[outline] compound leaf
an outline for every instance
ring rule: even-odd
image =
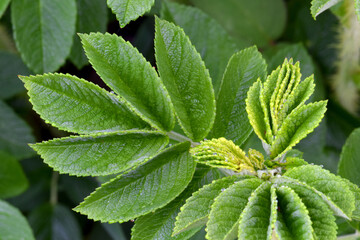
[[[276,193],[278,198],[278,205],[286,226],[290,234],[293,238],[300,239],[314,239],[313,234],[312,223],[310,219],[308,210],[298,195],[290,188],[285,186],[281,186],[276,189]]]
[[[207,167],[200,167],[198,165],[193,178],[186,189],[176,198],[170,203],[164,207],[146,215],[138,218],[137,219],[133,228],[132,229],[132,239],[135,240],[165,239],[178,240],[187,239],[194,234],[199,231],[199,227],[190,229],[182,232],[174,236],[172,236],[174,225],[175,227],[175,219],[180,210],[180,208],[191,194],[202,186],[211,182],[212,180],[220,178],[222,176],[219,170],[213,168]]]
[[[157,64],[161,77],[171,97],[179,121],[184,131],[189,137],[195,141],[203,140],[209,132],[213,124],[215,116],[215,99],[210,76],[200,56],[182,29],[169,22],[156,18],[155,29],[155,52]]]
[[[207,239],[211,240],[230,239],[236,238],[238,230],[240,215],[244,209],[248,202],[248,199],[254,190],[258,188],[263,181],[257,178],[251,178],[253,179],[248,179],[237,182],[226,189],[217,197],[215,199],[214,203],[212,204],[206,229],[207,233]]]
[[[19,162],[15,158],[8,154],[4,152],[0,152],[0,182],[3,184],[0,184],[0,198],[7,198],[15,196],[23,192],[28,186],[28,182]]]
[[[241,146],[252,132],[252,128],[247,117],[245,104],[245,100],[250,86],[259,78],[263,81],[265,80],[267,72],[266,70],[267,66],[265,61],[258,51],[256,47],[251,47],[234,54],[230,59],[226,69],[221,83],[221,87],[217,99],[217,108],[214,126],[212,132],[212,137],[225,137],[226,139],[234,141],[234,143]]]
[[[312,0],[311,3],[311,9],[310,7],[311,13],[314,19],[321,13],[335,5],[342,0]]]
[[[209,70],[216,96],[220,87],[222,77],[228,61],[232,54],[246,45],[242,44],[238,44],[224,29],[218,22],[197,8],[179,4],[172,2],[164,1],[162,7],[162,12],[161,16],[165,19],[174,23],[184,29],[184,31],[189,37],[189,38],[194,45],[204,61],[206,66]]]
[[[270,157],[275,158],[281,155],[294,146],[302,139],[308,135],[311,132],[318,126],[322,119],[326,110],[327,101],[318,101],[320,102],[311,103],[307,105],[304,105],[291,112],[285,119],[275,138],[270,150],[271,154]]]
[[[325,240],[330,239],[328,240],[336,239],[337,233],[337,227],[333,213],[329,207],[320,196],[310,189],[300,185],[291,183],[284,184],[290,187],[300,198],[304,204],[309,213],[310,219],[312,223],[312,227],[316,236],[320,240]]]
[[[27,125],[25,121],[18,117],[14,111],[2,101],[0,101],[0,150],[7,152],[18,159],[22,159],[34,155],[34,153],[27,144],[30,143],[35,142],[35,138],[33,136],[31,132],[31,128]]]
[[[272,203],[274,202],[271,195],[273,195],[270,190],[272,185],[268,182],[266,182],[256,189],[251,195],[247,204],[240,217],[238,239],[267,239],[268,236],[271,235],[272,231],[271,225],[274,220],[273,215],[274,214],[273,209]]]
[[[148,125],[126,107],[122,100],[110,93],[91,83],[73,76],[61,74],[46,74],[27,77],[19,77],[24,81],[34,109],[47,122],[62,130],[84,134],[99,132],[120,130],[138,128],[146,128]]]
[[[115,222],[124,222],[148,213],[164,206],[180,194],[186,187],[192,178],[195,168],[195,163],[188,152],[190,145],[189,141],[174,146],[167,149],[148,162],[136,169],[128,173],[119,176],[109,182],[105,183],[82,202],[75,210],[76,211],[86,215],[91,219],[104,221],[112,223]]]
[[[12,0],[11,12],[14,35],[16,45],[24,61],[30,69],[37,73],[43,73],[56,71],[65,61],[71,49],[73,38],[75,32],[76,16],[76,4],[75,0],[36,0],[32,1],[22,0]]]
[[[43,142],[32,145],[32,148],[37,151],[47,164],[61,173],[66,173],[71,175],[84,176],[98,176],[114,174],[127,170],[142,163],[147,159],[154,156],[159,151],[166,146],[169,138],[157,132],[143,131],[124,131],[122,132],[106,133],[90,135],[74,136]]]
[[[79,33],[102,32],[106,32],[107,22],[107,17],[108,9],[105,0],[77,0],[77,11],[76,32]],[[70,61],[79,69],[80,69],[89,62],[86,56],[82,47],[80,39],[78,35],[74,35],[73,43],[69,57]]]
[[[235,175],[233,176],[225,177],[221,179],[212,182],[212,183],[205,186],[196,192],[189,198],[187,199],[185,204],[181,207],[180,212],[176,218],[175,226],[174,230],[174,234],[178,234],[189,229],[199,227],[205,225],[208,220],[211,205],[214,203],[214,199],[223,191],[235,182],[244,180],[252,177],[249,176],[243,176]]]
[[[355,208],[355,198],[349,187],[342,178],[330,173],[328,170],[323,169],[319,166],[309,165],[304,165],[302,167],[292,168],[283,175],[301,181],[321,192],[331,199],[350,219],[352,213]]]
[[[140,16],[149,11],[150,11],[151,8],[155,1],[156,0],[107,0],[108,7],[109,6],[112,10],[112,11],[116,16],[122,28],[126,26],[130,21],[135,20]]]
[[[120,37],[115,35],[96,33],[92,33],[88,35],[84,33],[80,35],[86,53],[91,63],[104,82],[131,105],[137,113],[141,117],[155,128],[170,131],[174,127],[175,121],[172,104],[169,96],[156,71],[137,50],[129,43],[124,40]]]
[[[0,200],[0,231],[2,239],[16,239],[31,240],[35,240],[31,229],[26,219],[19,210],[4,201]]]

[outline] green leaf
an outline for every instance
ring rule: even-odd
[[[215,101],[214,92],[208,70],[205,67],[204,63],[189,39],[185,34],[182,29],[169,22],[156,18],[155,29],[155,52],[157,64],[161,77],[169,93],[175,109],[179,121],[184,131],[192,140],[197,141],[202,140],[209,132],[213,124],[215,116]]]
[[[0,200],[0,228],[1,238],[4,239],[14,240],[18,239],[29,240],[35,240],[31,229],[28,223],[24,217],[19,210],[4,201]]]
[[[292,237],[291,239],[302,239],[307,240],[314,239],[313,232],[312,223],[310,219],[308,210],[298,195],[290,188],[285,186],[281,186],[276,189],[276,193],[278,197],[278,206],[283,217],[286,228]]]
[[[20,57],[10,52],[0,51],[0,70],[1,68],[0,75],[0,99],[6,99],[11,97],[25,90],[24,86],[21,82],[16,76],[20,74],[28,75],[29,71],[20,58]]]
[[[173,112],[173,108],[169,96],[156,71],[134,47],[120,37],[115,35],[95,33],[88,34],[90,35],[82,34],[80,35],[86,54],[94,68],[107,85],[114,90],[117,94],[123,98],[133,107],[137,114],[154,127],[158,129],[169,131],[173,129],[175,122],[175,118]]]
[[[244,44],[239,44],[231,37],[229,35],[219,23],[209,16],[197,8],[192,7],[171,2],[164,1],[162,7],[162,12],[161,16],[166,20],[173,22],[177,25],[184,29],[184,31],[194,45],[204,61],[206,66],[209,70],[210,75],[212,79],[215,95],[218,93],[223,75],[228,61],[232,54],[237,50],[247,46]]]
[[[75,211],[85,214],[91,219],[109,222],[124,222],[148,213],[164,206],[180,194],[186,187],[189,183],[194,173],[195,168],[195,164],[188,152],[190,145],[189,141],[176,145],[167,149],[148,162],[136,169],[128,173],[119,176],[109,182],[104,184],[83,201],[79,206],[75,208]]]
[[[314,19],[321,13],[335,5],[341,1],[342,0],[312,0],[311,5],[311,13]]]
[[[360,20],[360,0],[355,0],[355,9],[359,22]]]
[[[18,117],[14,111],[8,106],[4,102],[0,101],[0,150],[7,152],[18,159],[26,158],[34,155],[34,153],[27,144],[29,143],[36,142],[31,132],[31,128],[27,125],[25,121]]]
[[[57,70],[60,66],[64,64],[66,58],[70,52],[75,31],[76,15],[76,5],[75,0],[37,0],[33,1],[21,0],[12,0],[11,13],[15,42],[24,62],[26,63],[28,67],[36,73],[52,72]]]
[[[45,121],[62,130],[84,134],[98,132],[123,130],[137,128],[145,128],[148,126],[142,120],[128,109],[120,98],[102,89],[96,85],[74,76],[61,74],[46,74],[27,77],[20,77],[24,82],[34,109]]]
[[[263,181],[257,178],[248,179],[237,182],[226,189],[217,197],[215,199],[214,203],[212,204],[206,229],[207,233],[206,237],[210,240],[231,239],[236,238],[238,230],[240,215],[247,204],[248,203],[248,199],[253,191],[261,185],[262,182]]]
[[[46,163],[60,173],[66,173],[71,175],[84,176],[100,176],[113,174],[125,171],[144,162],[155,155],[159,151],[166,146],[168,142],[168,138],[158,132],[142,131],[122,131],[124,132],[105,133],[81,136],[73,136],[39,143],[32,145],[32,148],[39,153]]]
[[[13,157],[4,152],[0,152],[0,183],[1,181],[0,188],[0,198],[7,198],[12,197],[18,195],[24,191],[25,191],[28,186],[28,182],[26,177],[19,162]]]
[[[271,226],[273,221],[272,217],[273,215],[273,208],[272,203],[274,202],[271,195],[275,195],[270,193],[271,184],[269,182],[265,182],[252,193],[247,204],[240,217],[239,226],[238,239],[246,239],[244,240],[253,239],[270,239],[267,237],[271,236],[272,230]]]
[[[288,183],[284,185],[291,187],[290,188],[299,196],[301,200],[304,204],[309,213],[310,219],[312,223],[312,227],[316,236],[316,239],[323,240],[327,240],[336,239],[337,233],[337,226],[335,222],[335,218],[330,208],[329,207],[320,196],[310,189],[300,185],[292,183]]]
[[[326,110],[327,101],[318,101],[320,102],[311,103],[300,107],[291,112],[285,119],[275,138],[270,150],[271,154],[270,157],[275,158],[281,155],[292,148],[294,146],[302,139],[304,138],[318,126],[322,119]]]
[[[360,128],[358,128],[353,131],[346,141],[343,147],[341,152],[339,165],[338,168],[338,174],[343,177],[348,179],[352,182],[358,185],[360,185],[360,160],[359,162],[360,154],[360,149],[358,145],[359,145],[360,139]]]
[[[34,234],[37,240],[59,239],[67,239],[78,240],[82,239],[81,234],[81,230],[76,218],[75,218],[73,213],[66,207],[61,205],[57,205],[53,206],[49,204],[45,204],[31,212],[28,218],[31,226],[34,232]]]
[[[135,20],[140,16],[149,11],[154,4],[155,0],[107,0],[107,4],[112,10],[120,24],[121,28],[125,27],[130,21]]]
[[[134,227],[132,229],[132,239],[137,240],[144,239],[142,240],[159,239],[169,239],[173,240],[178,239],[187,239],[194,234],[199,231],[199,227],[188,230],[176,235],[177,236],[172,236],[174,225],[175,227],[175,218],[179,212],[181,207],[184,203],[187,198],[191,196],[191,194],[202,186],[209,183],[213,180],[221,177],[221,175],[217,169],[206,167],[199,167],[199,164],[193,178],[186,189],[176,198],[170,203],[164,207],[146,215],[138,218],[135,223]]]
[[[279,210],[277,213],[277,217],[275,225],[275,230],[274,228],[275,233],[274,233],[277,238],[283,240],[291,240],[294,238],[292,237],[290,232],[286,225],[284,218],[281,212]]]
[[[217,100],[217,108],[214,126],[212,132],[212,137],[225,137],[226,139],[234,141],[234,143],[240,146],[243,144],[252,132],[252,128],[249,122],[246,112],[245,100],[250,86],[260,78],[263,82],[266,78],[267,71],[266,70],[267,66],[265,61],[255,46],[243,50],[233,55],[229,61],[222,80],[221,86]]]
[[[262,86],[260,80],[259,80],[253,84],[249,89],[246,100],[246,110],[248,115],[249,121],[253,128],[256,134],[263,142],[267,142],[267,138],[266,136],[267,130],[267,126],[265,120],[266,119],[261,105],[261,102],[259,101],[261,93]]]
[[[353,194],[347,185],[342,178],[330,173],[328,170],[323,169],[319,166],[313,165],[305,165],[300,167],[291,169],[283,175],[303,182],[321,192],[327,196],[350,218],[352,213],[355,208],[355,198]]]
[[[265,1],[261,0],[254,0],[250,1],[246,0],[224,0],[220,1],[216,0],[190,0],[194,5],[218,20],[221,25],[225,27],[227,31],[240,40],[245,41],[250,45],[255,44],[259,47],[262,47],[269,44],[281,35],[284,29],[286,21],[286,8],[284,2],[280,0]]]
[[[360,221],[360,191],[359,187],[355,184],[346,179],[343,179],[344,181],[348,186],[353,193],[355,198],[355,209],[352,213],[352,219],[359,221]]]
[[[185,204],[181,207],[180,212],[176,218],[175,226],[174,231],[174,235],[175,235],[187,230],[205,225],[208,220],[211,205],[214,203],[214,199],[223,191],[235,182],[240,181],[250,178],[252,176],[238,175],[233,176],[225,177],[221,179],[214,181],[210,184],[206,185],[202,188],[196,192],[189,198],[187,199]]]
[[[0,3],[0,19],[5,12],[10,2],[10,0],[2,0]]]
[[[107,15],[108,9],[105,0],[77,0],[77,11],[76,32],[79,33],[102,32],[106,32],[107,22]],[[82,47],[80,39],[78,35],[74,35],[73,43],[69,57],[71,62],[79,69],[80,69],[89,62]]]

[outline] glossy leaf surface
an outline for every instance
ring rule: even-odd
[[[213,240],[227,239],[231,239],[235,238],[238,234],[239,223],[240,215],[248,203],[248,199],[251,195],[254,190],[258,188],[262,181],[259,179],[255,178],[253,179],[249,179],[238,182],[232,185],[228,188],[223,191],[219,196],[215,198],[215,201],[211,207],[211,210],[209,215],[209,219],[206,230],[207,232],[207,239]]]
[[[81,37],[84,48],[90,62],[106,84],[116,93],[127,101],[141,117],[148,122],[155,128],[170,131],[174,126],[175,119],[171,102],[167,92],[162,83],[155,70],[138,51],[130,43],[115,35],[94,33],[88,35],[82,34]]]
[[[167,149],[148,162],[136,169],[128,173],[119,176],[109,182],[105,183],[88,197],[74,210],[86,215],[91,219],[109,222],[124,222],[148,213],[164,206],[180,194],[186,187],[189,183],[194,173],[195,168],[195,164],[188,152],[189,143],[185,142]]]
[[[201,140],[206,137],[213,124],[215,115],[215,99],[210,76],[199,54],[182,29],[169,22],[156,18],[155,29],[155,49],[157,65],[163,82],[169,93],[175,109],[176,114],[184,131],[192,140],[197,141]]]
[[[209,70],[215,92],[215,94],[218,93],[223,75],[228,61],[232,54],[237,50],[245,47],[245,45],[235,41],[224,29],[218,22],[197,8],[192,7],[171,2],[164,2],[161,16],[165,19],[174,23],[184,29],[184,31],[194,45],[204,61],[206,66]]]
[[[165,147],[168,141],[167,137],[157,132],[124,131],[104,134],[75,136],[52,140],[32,145],[33,149],[37,151],[47,164],[61,173],[67,173],[71,175],[84,176],[97,176],[115,174],[127,170],[132,167],[137,166],[156,154],[160,150]]]
[[[102,89],[96,85],[74,76],[59,74],[47,74],[20,78],[24,81],[34,109],[45,121],[60,129],[83,134],[99,132],[123,130],[137,128],[146,128],[147,124],[127,108],[123,101],[116,96]]]

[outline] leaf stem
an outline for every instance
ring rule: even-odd
[[[58,183],[59,173],[54,171],[52,174],[51,180],[50,193],[50,202],[53,206],[57,204],[58,196]]]
[[[183,136],[183,135],[173,131],[170,132],[167,133],[167,134],[169,138],[179,142],[187,141],[191,142],[191,146],[194,147],[200,144],[198,142],[194,142],[189,138],[185,136]]]

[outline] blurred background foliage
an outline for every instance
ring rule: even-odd
[[[322,123],[311,135],[299,144],[298,150],[302,151],[305,160],[323,166],[333,172],[337,172],[340,155],[346,140],[354,129],[360,127],[358,94],[360,85],[359,51],[360,47],[360,25],[356,18],[353,0],[344,0],[313,19],[310,10],[310,0],[179,0],[175,1],[157,0],[151,10],[142,17],[121,28],[115,16],[107,6],[106,0],[63,0],[44,1],[46,11],[39,13],[38,5],[40,1],[18,0],[0,0],[0,200],[0,240],[2,231],[32,231],[35,239],[130,239],[131,222],[123,224],[107,224],[91,221],[71,210],[96,188],[104,179],[78,178],[53,172],[26,144],[69,135],[43,122],[32,110],[22,83],[16,76],[52,72],[69,73],[88,80],[106,88],[88,62],[76,33],[101,32],[114,33],[129,41],[154,65],[154,14],[182,27],[203,58],[213,80],[214,89],[217,93],[228,60],[233,53],[255,44],[268,62],[268,74],[282,63],[285,57],[291,57],[296,61],[300,61],[303,78],[315,74],[316,90],[312,100],[329,99],[328,110]],[[339,220],[339,234],[350,233],[359,228],[359,224]],[[360,132],[358,130],[347,143],[347,151],[360,157],[357,149]],[[242,148],[263,149],[254,133]],[[16,223],[13,229],[6,229],[3,216]],[[200,231],[191,239],[204,239],[204,231]],[[349,168],[345,163],[340,174],[346,177]],[[360,169],[360,160],[352,163],[355,169]],[[356,176],[350,179],[359,185],[360,181]],[[20,230],[17,225],[24,223]]]

